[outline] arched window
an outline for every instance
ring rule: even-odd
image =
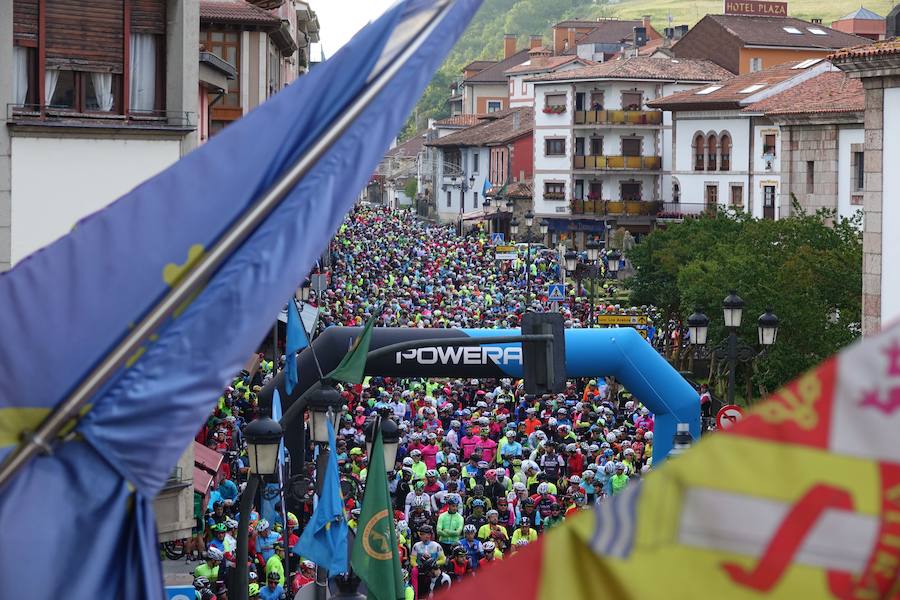
[[[680,203],[680,183],[677,178],[673,177],[672,180],[672,199],[673,203]]]
[[[707,170],[712,171],[716,171],[717,159],[717,149],[718,151],[717,137],[715,133],[709,133],[707,140]]]
[[[697,133],[694,138],[693,146],[694,152],[694,171],[703,171],[705,163],[705,136],[701,133]]]
[[[720,146],[720,171],[730,171],[730,166],[731,140],[730,135],[726,132],[721,133]]]

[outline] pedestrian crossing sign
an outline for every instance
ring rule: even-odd
[[[504,234],[501,232],[496,232],[491,234],[491,245],[502,245],[504,242]]]
[[[565,292],[565,285],[558,283],[549,285],[548,298],[549,301],[554,302],[565,301],[566,297]]]

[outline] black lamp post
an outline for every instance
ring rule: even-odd
[[[745,302],[732,290],[722,303],[724,323],[729,335],[713,349],[713,353],[719,352],[724,353],[729,368],[727,395],[728,404],[734,404],[736,367],[738,363],[746,363],[766,354],[777,338],[779,320],[769,307],[758,319],[758,341],[762,349],[758,351],[738,337],[737,332],[741,324]],[[687,320],[692,345],[703,347],[707,341],[709,318],[698,308]]]
[[[612,250],[607,256],[607,267],[609,272],[612,279],[617,279],[617,275],[619,268],[619,264],[622,254],[617,250]]]
[[[371,464],[371,459],[372,449],[374,444],[376,431],[380,429],[382,436],[385,470],[389,473],[394,470],[400,439],[400,431],[398,425],[391,419],[378,416],[369,422],[365,429],[365,434],[367,453]]]
[[[245,600],[248,594],[248,532],[250,515],[260,479],[275,474],[278,464],[279,446],[284,432],[278,422],[268,417],[263,417],[253,421],[245,427],[243,434],[248,446],[249,472],[247,484],[241,495],[239,507],[240,515],[238,530],[236,567],[233,582],[235,590],[230,590],[232,599]]]
[[[586,249],[588,264],[587,274],[590,278],[589,303],[590,301],[589,312],[589,327],[593,328],[594,322],[595,296],[595,281],[599,273],[599,266],[597,262],[600,254],[601,244],[597,241],[593,239],[586,242]]]
[[[311,283],[309,279],[306,279],[300,288],[300,299],[305,303],[309,301],[311,289]]]

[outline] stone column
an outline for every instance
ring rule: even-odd
[[[864,210],[863,269],[862,327],[864,335],[874,334],[880,329],[881,313],[882,237],[882,176],[883,160],[882,156],[883,118],[884,113],[883,100],[883,80],[879,78],[867,78],[863,80],[866,97],[866,107],[864,120],[865,134],[864,168],[865,172]]]

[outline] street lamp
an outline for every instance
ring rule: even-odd
[[[305,303],[309,301],[310,294],[311,290],[311,283],[309,279],[306,279],[300,288],[300,297],[301,301]]]
[[[618,250],[614,250],[608,254],[607,259],[607,268],[613,279],[617,278],[617,274],[619,269],[619,263],[621,258],[621,254]]]
[[[767,307],[766,312],[761,315],[758,319],[758,336],[759,344],[765,347],[773,345],[776,341],[779,323],[777,316],[773,313],[771,308]]]
[[[570,250],[564,253],[565,268],[569,273],[573,273],[575,271],[577,262],[577,254],[574,250]]]
[[[689,316],[687,322],[691,343],[700,346],[705,345],[707,341],[709,324],[709,318],[697,307],[692,315]]]
[[[374,420],[370,421],[365,430],[366,446],[370,465],[372,458],[372,449],[375,439],[376,427],[380,428],[382,438],[385,469],[388,472],[393,471],[399,446],[400,436],[399,426],[391,418],[384,418],[379,416]]]
[[[548,232],[549,228],[549,223],[546,219],[542,219],[539,224],[540,232],[542,236],[546,236]]]
[[[338,391],[333,387],[324,385],[312,394],[307,405],[310,412],[310,420],[311,436],[313,441],[320,444],[329,444],[327,422],[331,421],[333,429],[337,430],[340,418],[343,401]]]
[[[279,448],[283,433],[282,426],[271,418],[263,417],[253,421],[244,428],[243,434],[248,446],[249,470],[247,484],[240,496],[239,511],[240,516],[238,528],[236,567],[234,578],[234,589],[231,597],[237,600],[247,599],[248,589],[248,539],[250,515],[255,497],[261,478],[275,473],[278,467]]]
[[[712,350],[712,354],[720,353],[724,355],[728,365],[728,377],[727,402],[734,405],[736,368],[738,363],[746,363],[765,355],[769,348],[776,342],[779,322],[777,317],[769,307],[758,319],[758,341],[763,350],[759,351],[739,338],[737,332],[742,320],[742,314],[745,302],[732,290],[722,303],[724,323],[729,335]],[[707,341],[709,318],[698,309],[687,319],[692,346],[704,346]]]
[[[525,226],[530,230],[533,224],[534,220],[534,213],[530,210],[528,210],[525,214]]]
[[[586,249],[588,261],[594,263],[598,259],[601,246],[600,243],[595,240],[589,240],[586,244]]]
[[[508,212],[512,213],[514,210],[514,205],[515,205],[514,201],[511,197],[507,197],[506,203],[506,207],[507,211]]]
[[[739,297],[735,291],[731,291],[727,297],[723,301],[722,307],[724,316],[725,326],[731,328],[739,328],[742,320],[742,313],[744,305],[744,301]]]
[[[510,232],[512,236],[517,236],[517,235],[519,231],[519,224],[518,220],[514,219],[513,218],[510,222]]]

